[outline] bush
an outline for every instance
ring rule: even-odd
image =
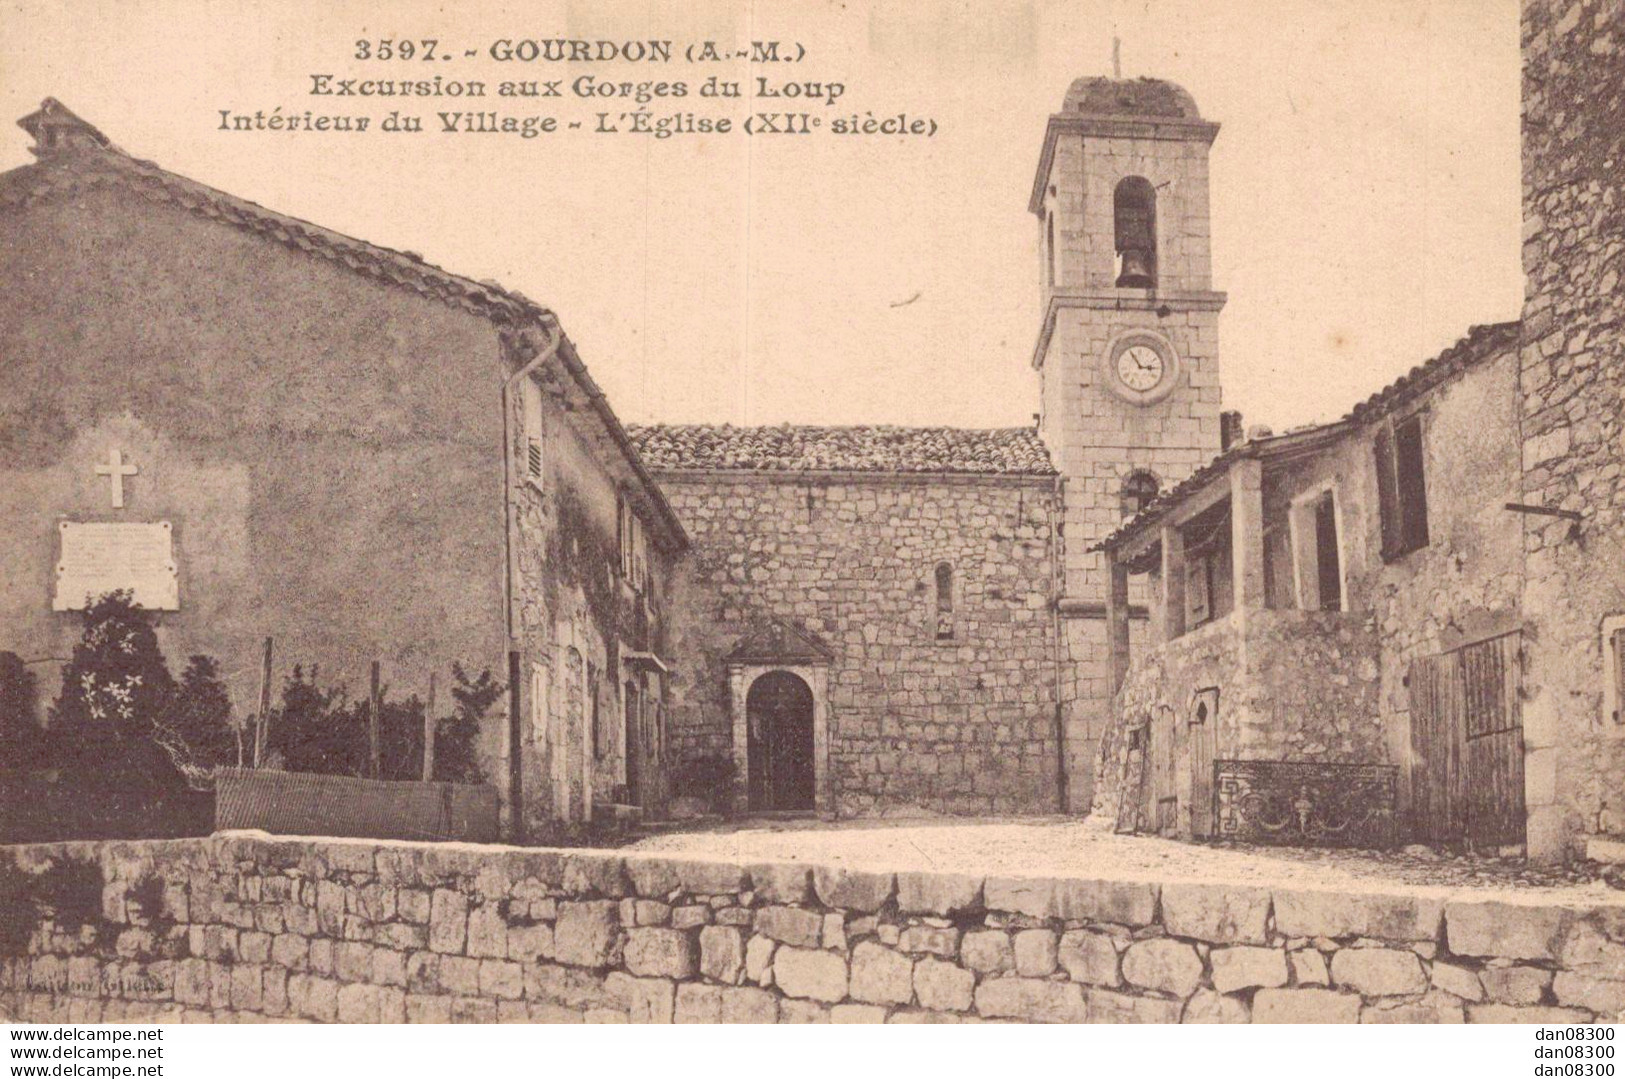
[[[62,690],[49,711],[49,724],[41,741],[44,773],[23,784],[12,814],[33,819],[8,822],[8,838],[36,840],[48,838],[169,836],[207,833],[211,816],[207,772],[193,762],[191,749],[172,727],[172,718],[184,700],[163,659],[152,625],[125,592],[111,592],[84,611],[84,632],[62,674]]]
[[[454,714],[437,722],[434,779],[438,781],[477,784],[486,781],[478,762],[477,749],[480,730],[491,706],[503,696],[507,688],[504,684],[493,680],[489,669],[484,669],[476,679],[469,679],[462,665],[453,663],[453,673],[455,684],[451,691],[454,702]]]
[[[99,862],[65,858],[51,863],[44,871],[34,876],[28,887],[37,915],[49,914],[58,927],[68,929],[97,924],[102,920],[103,875]]]
[[[37,718],[37,679],[17,654],[8,651],[0,653],[0,776],[20,771],[36,759],[40,749],[41,731]]]
[[[675,796],[700,800],[714,813],[729,814],[733,807],[736,768],[732,760],[708,758],[684,762],[674,768],[672,774],[672,789]]]

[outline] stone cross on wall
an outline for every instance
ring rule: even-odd
[[[124,464],[121,451],[115,448],[110,450],[108,463],[95,465],[95,473],[110,478],[112,506],[116,508],[124,508],[124,494],[123,483],[124,477],[138,474],[137,466]]]

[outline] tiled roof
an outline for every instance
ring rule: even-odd
[[[1338,421],[1294,430],[1280,435],[1240,442],[1212,459],[1181,482],[1164,491],[1134,517],[1091,547],[1095,551],[1113,548],[1145,530],[1183,500],[1226,471],[1233,461],[1246,457],[1267,458],[1315,447],[1336,437],[1354,425],[1376,419],[1385,412],[1441,384],[1452,375],[1518,346],[1520,322],[1475,325],[1455,345],[1417,367],[1360,403]]]
[[[1033,428],[989,429],[985,430],[942,427],[851,426],[807,426],[737,427],[725,425],[659,425],[631,428],[632,439],[651,468],[658,470],[740,470],[794,472],[886,472],[1049,476],[1056,474],[1045,448]]]

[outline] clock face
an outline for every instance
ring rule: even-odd
[[[1140,393],[1145,393],[1157,387],[1163,380],[1165,372],[1165,362],[1159,351],[1147,344],[1133,344],[1122,350],[1118,357],[1116,367],[1117,376],[1126,387]]]

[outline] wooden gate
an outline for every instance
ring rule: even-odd
[[[1198,690],[1193,698],[1187,724],[1190,788],[1188,803],[1191,836],[1204,839],[1212,834],[1214,819],[1214,764],[1219,692],[1216,687]]]
[[[1516,631],[1413,662],[1410,675],[1413,764],[1411,773],[1413,834],[1421,841],[1435,843],[1466,842],[1477,848],[1491,848],[1525,842],[1524,749],[1521,722],[1521,635]]]

